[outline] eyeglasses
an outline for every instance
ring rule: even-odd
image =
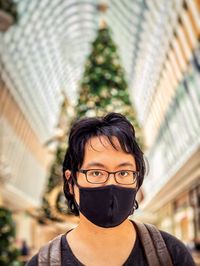
[[[126,170],[120,170],[115,172],[111,172],[104,170],[97,169],[93,169],[85,170],[81,169],[77,171],[84,174],[85,174],[87,182],[94,184],[101,184],[106,183],[109,178],[110,174],[113,174],[115,179],[116,183],[126,185],[130,185],[134,184],[137,180],[138,175],[139,177],[139,173],[138,171]]]

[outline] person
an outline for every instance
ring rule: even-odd
[[[28,245],[26,241],[27,240],[22,240],[22,243],[20,251],[21,255],[21,259],[24,266],[28,260],[29,253],[30,253]]]
[[[116,113],[109,113],[103,117],[91,118],[84,118],[75,122],[71,129],[69,137],[68,146],[63,164],[64,191],[70,209],[75,215],[79,215],[79,223],[76,228],[62,235],[57,249],[51,247],[47,250],[43,249],[43,260],[39,261],[39,256],[40,252],[33,257],[26,266],[47,265],[69,265],[106,266],[133,265],[137,266],[154,265],[160,265],[193,266],[195,265],[191,256],[184,244],[179,240],[173,236],[163,231],[159,231],[168,251],[171,260],[171,264],[165,263],[151,263],[150,252],[145,254],[145,246],[149,242],[141,238],[135,221],[128,218],[138,206],[136,199],[136,195],[143,182],[145,171],[145,167],[144,154],[137,143],[133,126],[123,115]],[[44,260],[47,253],[52,257],[54,256],[54,264],[51,264]],[[162,240],[154,245],[159,250]],[[60,262],[55,263],[57,256]]]
[[[28,256],[29,254],[29,248],[27,244],[26,240],[23,240],[22,242],[21,251],[21,255],[24,256]]]

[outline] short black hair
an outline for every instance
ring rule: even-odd
[[[73,180],[71,177],[68,181],[65,176],[65,171],[70,170],[75,179],[77,171],[81,168],[84,158],[84,154],[85,146],[89,139],[95,137],[106,136],[114,148],[117,149],[117,148],[113,141],[113,137],[116,137],[119,143],[122,150],[127,153],[132,154],[135,159],[136,163],[136,170],[139,171],[139,175],[137,179],[137,184],[138,190],[142,184],[146,169],[145,164],[144,155],[142,151],[136,141],[135,132],[133,125],[121,114],[112,112],[102,117],[90,118],[83,118],[75,122],[72,127],[69,135],[68,146],[65,156],[63,164],[64,193],[67,200],[68,206],[71,212],[76,215],[79,215],[79,212],[77,208],[74,200],[74,196],[70,193],[69,188],[69,182],[73,184]]]

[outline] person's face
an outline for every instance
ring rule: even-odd
[[[99,169],[108,171],[112,172],[122,170],[129,170],[136,171],[136,164],[133,155],[125,153],[121,148],[117,138],[113,137],[113,141],[118,150],[113,147],[105,135],[100,137],[93,137],[86,143],[83,163],[81,169],[87,170],[90,169]],[[92,187],[101,186],[96,184],[88,183],[86,179],[85,174],[77,172],[77,181],[80,186],[85,187]],[[103,186],[112,185],[112,184],[124,187],[135,188],[137,184],[135,183],[131,185],[123,185],[116,183],[115,179],[113,174],[110,174],[110,176],[106,183],[100,185]],[[78,187],[74,184],[74,191],[76,200],[79,205],[79,191]],[[66,178],[69,178],[70,172],[66,170]],[[71,186],[70,188],[70,192],[73,193]]]

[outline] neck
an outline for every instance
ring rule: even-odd
[[[127,219],[121,224],[118,226],[111,228],[104,228],[97,226],[92,223],[81,214],[80,215],[80,220],[79,224],[76,228],[75,231],[77,235],[79,238],[84,239],[88,241],[90,241],[94,244],[102,244],[102,242],[107,245],[107,244],[110,245],[110,243],[116,243],[116,241],[122,241],[120,240],[131,236],[135,238],[136,234],[134,227],[132,223],[132,222]]]

